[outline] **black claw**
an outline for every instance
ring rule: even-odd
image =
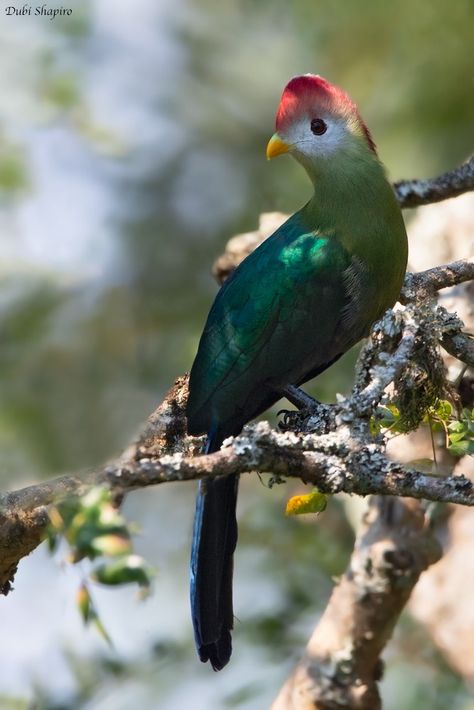
[[[299,417],[299,412],[296,410],[290,410],[282,409],[277,412],[277,416],[283,416],[283,420],[278,423],[279,430],[286,431],[294,426],[295,419]]]

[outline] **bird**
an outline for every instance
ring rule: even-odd
[[[288,153],[304,167],[315,189],[309,201],[241,262],[220,288],[208,316],[190,375],[186,415],[189,435],[207,434],[203,454],[217,452],[226,438],[238,435],[245,424],[261,414],[284,396],[301,408],[310,397],[298,388],[321,373],[370,332],[370,327],[397,300],[407,267],[408,243],[402,214],[370,133],[351,97],[342,89],[318,75],[306,74],[293,77],[283,90],[276,116],[276,131],[267,144],[267,159]],[[232,654],[233,604],[232,592],[233,558],[237,540],[236,508],[239,476],[229,475],[200,481],[197,495],[191,555],[191,612],[197,651],[201,662],[209,661],[215,671],[223,669]]]

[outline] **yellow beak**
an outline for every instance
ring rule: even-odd
[[[289,151],[291,147],[286,143],[279,137],[278,133],[275,133],[271,138],[267,145],[266,152],[266,156],[268,160],[278,156]]]

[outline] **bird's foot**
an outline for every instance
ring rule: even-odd
[[[297,410],[292,410],[282,409],[277,412],[277,417],[282,416],[282,420],[278,422],[278,428],[282,431],[288,431],[297,430],[301,427],[298,426],[300,418],[300,412]]]
[[[306,421],[319,410],[321,403],[299,388],[292,385],[287,385],[278,391],[289,400],[297,409],[297,411],[283,409],[278,412],[277,416],[283,415],[282,421],[279,424],[279,428],[284,431],[290,430],[301,431]]]

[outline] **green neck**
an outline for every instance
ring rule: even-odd
[[[336,226],[340,220],[352,219],[354,211],[366,208],[376,209],[380,202],[384,203],[388,199],[393,202],[393,191],[388,182],[385,171],[376,154],[363,143],[356,141],[338,151],[337,155],[316,161],[301,161],[314,186],[314,194],[306,208],[310,214],[317,214],[320,219],[328,218],[328,225]]]
[[[304,165],[314,185],[314,195],[298,214],[304,228],[339,240],[348,252],[364,262],[368,271],[372,274],[372,282],[378,295],[376,306],[377,313],[392,304],[398,295],[406,266],[407,254],[407,241],[403,218],[392,187],[386,176],[384,168],[373,151],[364,144],[355,142],[329,159],[321,160]]]

